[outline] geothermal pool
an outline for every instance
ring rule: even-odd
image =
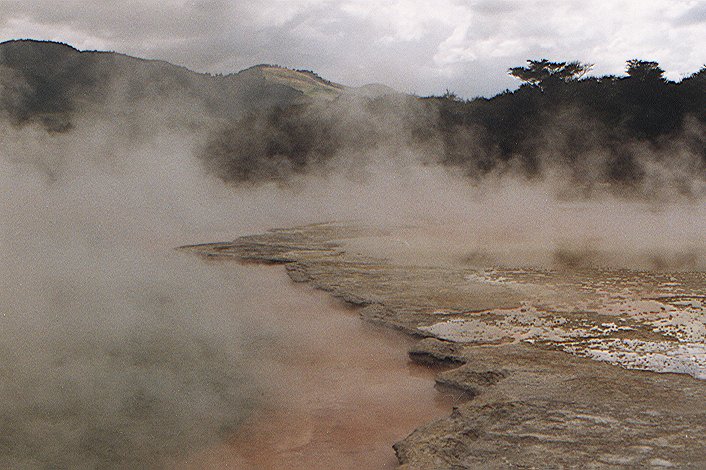
[[[330,469],[396,468],[397,464],[392,445],[426,422],[449,414],[453,405],[462,401],[462,397],[449,392],[441,392],[434,388],[434,370],[410,362],[406,352],[414,339],[390,329],[370,324],[359,318],[357,310],[333,299],[329,295],[291,281],[282,267],[249,264],[243,272],[262,287],[261,291],[267,293],[257,314],[275,333],[278,343],[264,349],[258,376],[264,385],[262,401],[236,435],[227,441],[191,456],[179,464],[181,468]],[[243,270],[235,261],[216,261],[233,265],[234,269]]]

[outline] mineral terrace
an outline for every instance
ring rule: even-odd
[[[324,224],[288,229],[280,229],[227,242],[183,247],[206,256],[283,264],[294,281],[304,282],[358,306],[364,319],[405,331],[420,338],[409,354],[414,361],[444,366],[436,378],[438,386],[463,390],[470,398],[448,417],[429,423],[394,445],[402,469],[521,468],[623,468],[636,466],[702,468],[706,465],[706,380],[706,330],[706,272],[669,273],[621,270],[594,270],[481,269],[468,266],[382,258],[354,248],[366,240],[390,238],[392,232],[341,224]]]

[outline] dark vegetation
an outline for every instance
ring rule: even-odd
[[[536,175],[548,166],[560,164],[580,181],[590,178],[591,182],[624,185],[632,185],[641,181],[651,163],[666,170],[687,171],[703,180],[706,166],[706,67],[678,83],[665,80],[662,71],[656,63],[630,59],[627,65],[627,77],[612,76],[577,79],[571,74],[559,77],[550,73],[541,78],[514,67],[510,72],[525,82],[517,91],[503,93],[490,99],[479,98],[468,102],[441,98],[430,98],[439,111],[438,132],[443,136],[444,150],[441,162],[463,168],[470,175],[478,175],[511,164],[521,167],[528,175]],[[574,63],[574,69],[581,73],[587,67]],[[458,138],[468,135],[481,136],[470,141]],[[530,62],[530,70],[538,62]]]
[[[605,187],[622,192],[648,193],[659,184],[675,192],[690,194],[706,181],[706,67],[677,83],[666,80],[658,63],[634,59],[627,62],[625,76],[584,77],[592,65],[575,62],[528,61],[527,66],[510,68],[509,73],[523,82],[519,89],[488,98],[463,100],[449,91],[444,96],[423,98],[391,93],[364,95],[342,86],[340,97],[330,100],[314,98],[284,84],[267,80],[260,66],[229,76],[202,75],[164,62],[137,59],[113,53],[81,52],[65,45],[32,41],[14,41],[0,44],[0,112],[15,125],[39,123],[52,132],[67,132],[74,124],[77,113],[98,109],[110,115],[140,116],[143,111],[172,103],[166,114],[209,126],[197,128],[212,135],[200,154],[207,167],[224,180],[236,182],[287,181],[292,175],[326,170],[343,163],[354,166],[367,157],[386,158],[399,154],[414,155],[429,164],[442,164],[477,181],[489,174],[516,174],[535,179],[554,171],[586,191]]]
[[[261,109],[216,134],[204,155],[224,179],[239,181],[283,178],[294,172],[306,172],[337,155],[366,154],[378,151],[387,156],[406,150],[418,153],[426,163],[440,163],[459,170],[475,181],[490,173],[516,173],[528,178],[541,177],[548,170],[559,172],[572,181],[576,188],[588,191],[605,187],[623,193],[649,193],[654,185],[668,186],[671,192],[692,194],[695,180],[704,182],[706,165],[706,68],[677,83],[663,79],[663,72],[656,63],[637,60],[628,61],[627,76],[578,78],[590,69],[590,65],[575,63],[556,63],[544,61],[529,61],[529,66],[510,69],[510,73],[524,82],[518,90],[504,92],[490,99],[482,98],[466,101],[449,92],[440,97],[419,98],[389,95],[355,104],[345,98],[323,105],[309,104],[280,109]]]

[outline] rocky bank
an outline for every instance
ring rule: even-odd
[[[348,248],[347,241],[391,236],[389,231],[343,224],[320,224],[242,237],[232,242],[188,246],[183,248],[212,258],[232,258],[254,262],[283,264],[294,281],[305,282],[359,307],[363,317],[421,338],[409,355],[419,363],[444,365],[436,379],[438,386],[464,391],[470,399],[449,416],[421,427],[394,446],[402,469],[520,468],[599,468],[666,467],[701,468],[706,464],[706,412],[706,366],[705,327],[706,272],[676,273],[589,269],[577,270],[489,269],[421,263],[401,263]]]

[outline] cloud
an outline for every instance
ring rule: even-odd
[[[31,37],[64,41],[85,49],[109,49],[143,57],[163,59],[201,71],[230,73],[261,62],[313,69],[330,79],[353,85],[382,82],[407,92],[422,94],[442,93],[448,87],[464,96],[491,95],[517,84],[504,72],[530,58],[576,59],[596,64],[595,74],[622,74],[625,60],[636,57],[659,61],[673,80],[697,71],[706,60],[700,44],[706,43],[706,27],[701,2],[660,0],[580,1],[398,0],[390,3],[377,0],[283,0],[230,2],[223,0],[134,0],[118,4],[102,1],[88,3],[74,0],[51,4],[37,0],[5,0],[0,6],[0,39]]]

